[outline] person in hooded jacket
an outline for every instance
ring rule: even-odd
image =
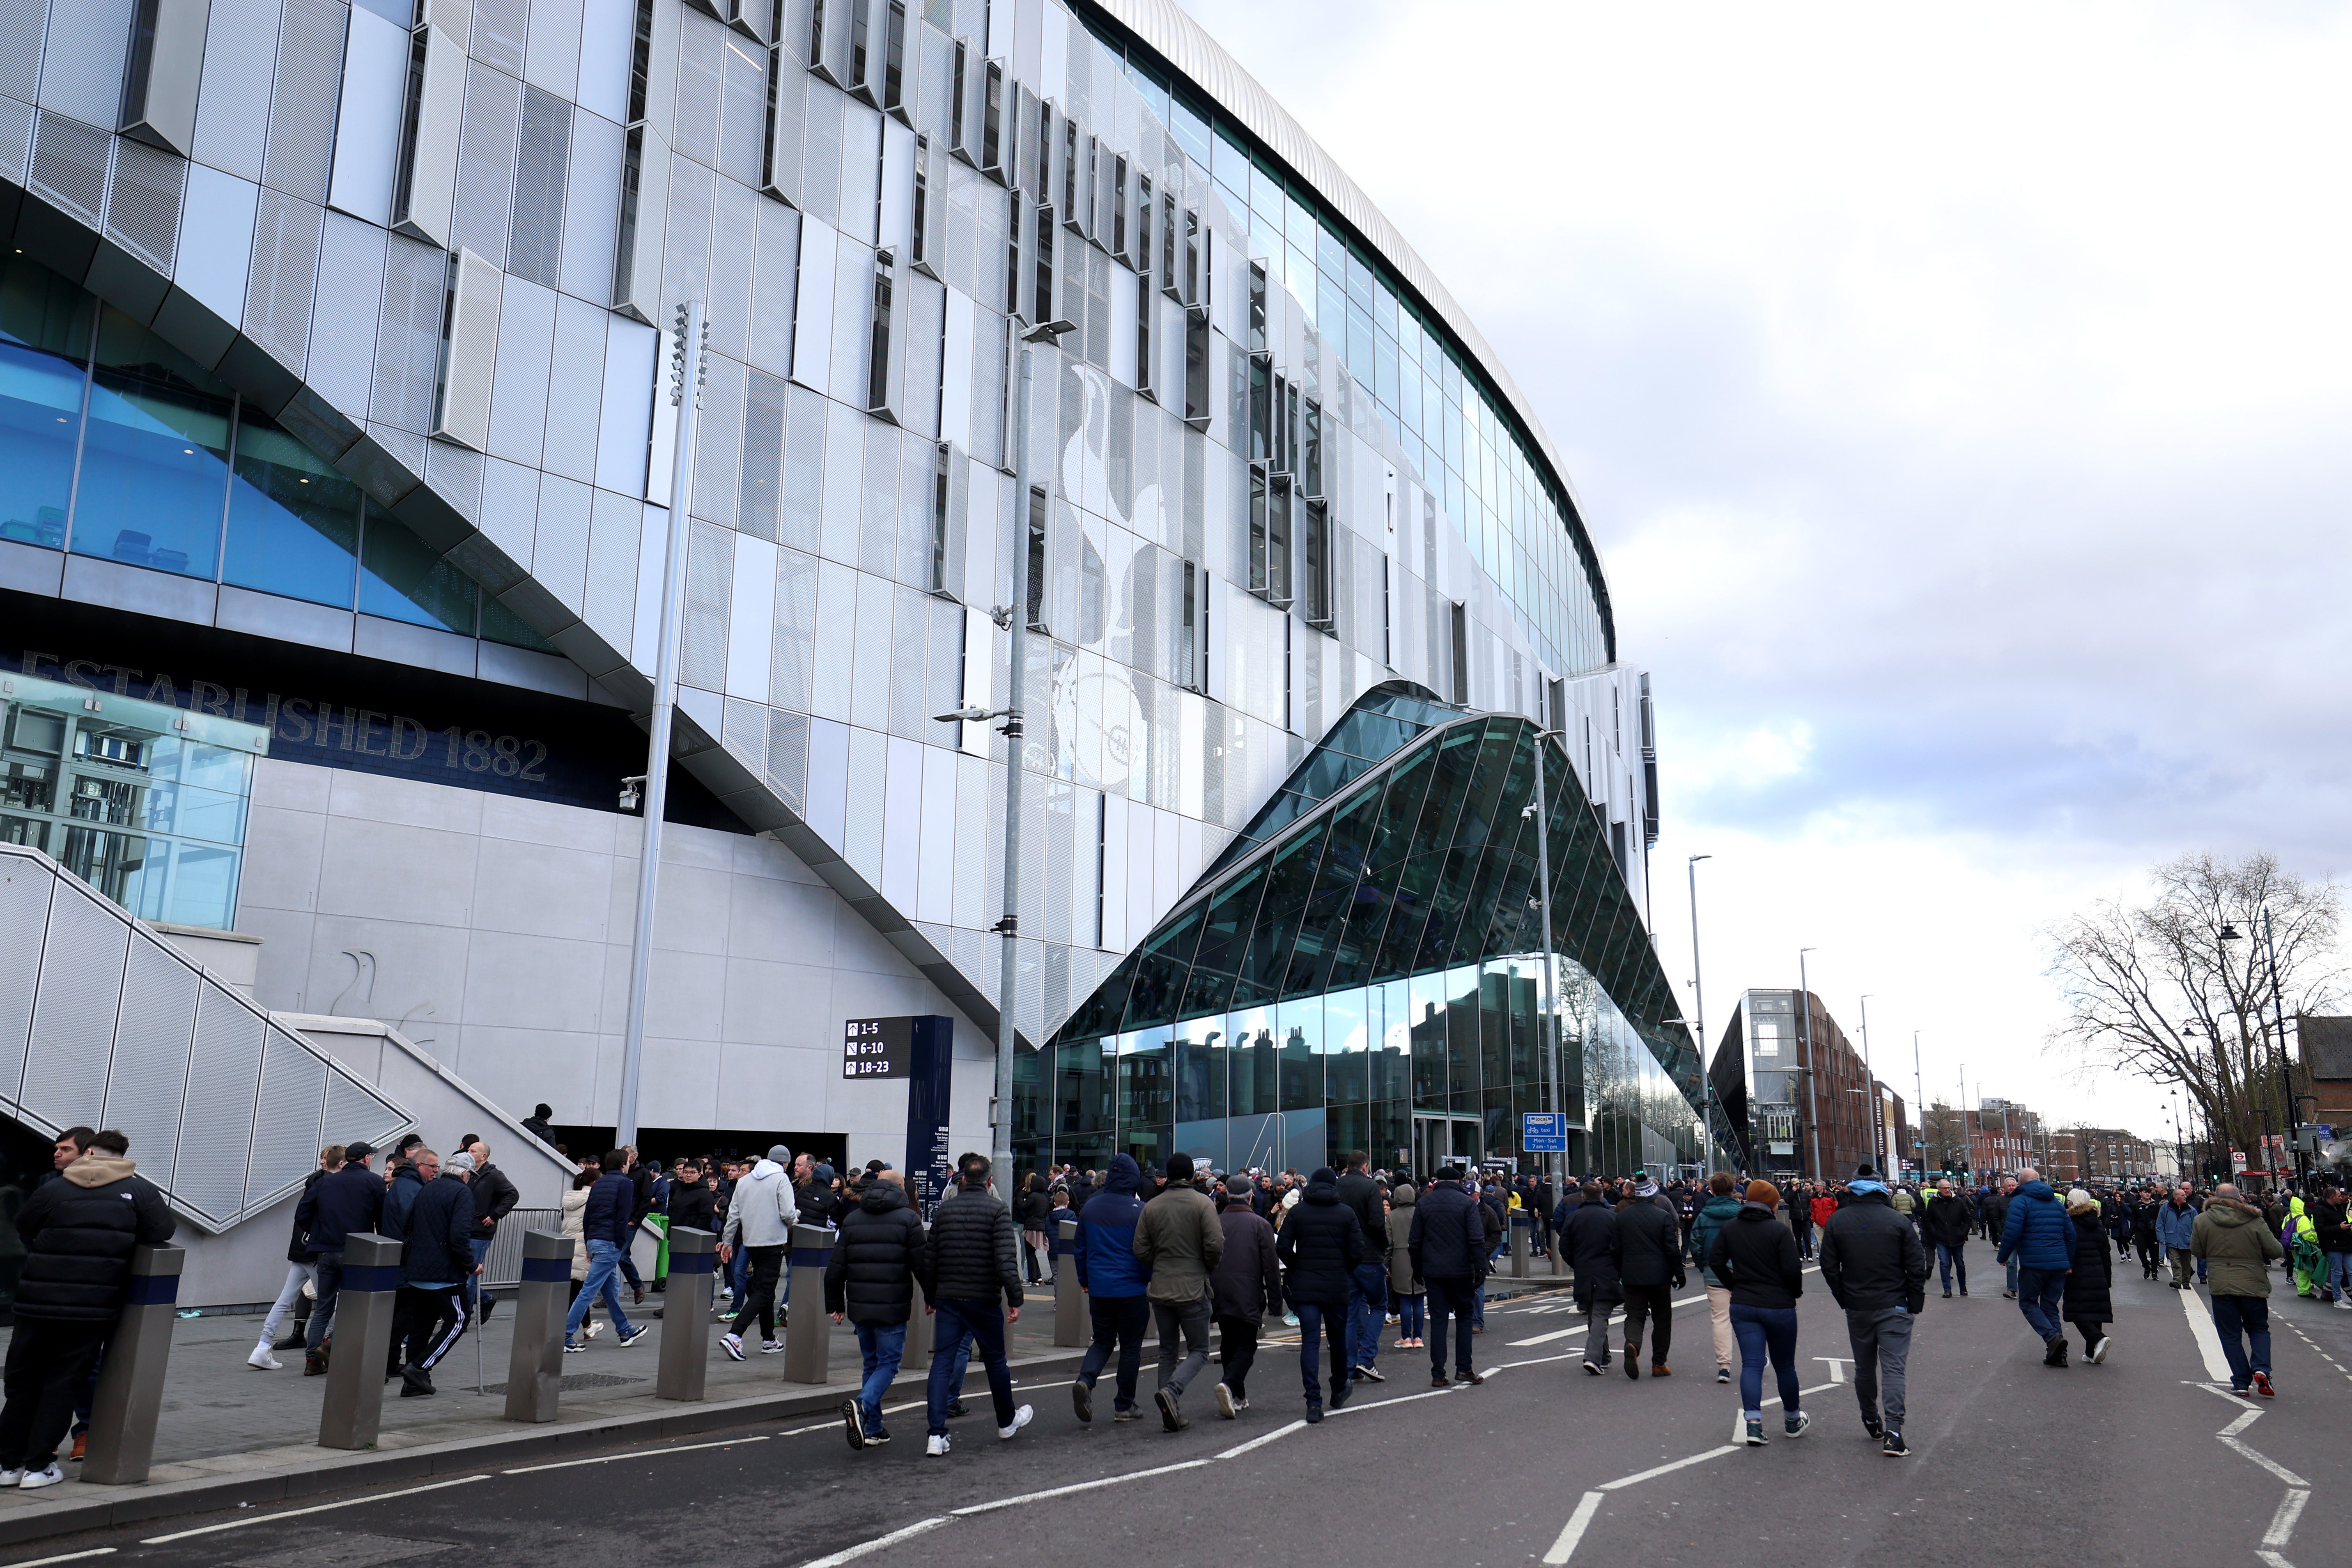
[[[1079,1421],[1091,1423],[1093,1388],[1115,1351],[1118,1355],[1113,1421],[1134,1421],[1144,1334],[1152,1319],[1147,1293],[1151,1270],[1135,1254],[1133,1237],[1144,1206],[1138,1194],[1141,1172],[1138,1162],[1123,1152],[1112,1158],[1105,1188],[1078,1215],[1078,1237],[1074,1262],[1087,1301],[1093,1338],[1072,1386],[1073,1405]]]
[[[1656,1184],[1646,1181],[1638,1185],[1634,1197],[1620,1205],[1612,1219],[1615,1234],[1615,1255],[1625,1303],[1624,1334],[1625,1373],[1630,1381],[1641,1376],[1640,1356],[1645,1316],[1654,1326],[1650,1370],[1654,1378],[1672,1375],[1668,1361],[1672,1334],[1672,1294],[1685,1284],[1678,1215],[1658,1203]]]
[[[1927,1205],[1925,1219],[1926,1235],[1933,1246],[1936,1264],[1939,1270],[1944,1299],[1951,1299],[1955,1274],[1962,1298],[1968,1294],[1964,1249],[1975,1223],[1974,1206],[1965,1198],[1956,1194],[1949,1180],[1938,1182],[1937,1194]]]
[[[462,1337],[471,1315],[467,1283],[478,1269],[470,1243],[475,1218],[470,1186],[476,1163],[470,1154],[458,1152],[444,1163],[434,1160],[435,1179],[425,1184],[410,1206],[394,1315],[394,1352],[404,1353],[402,1397],[430,1396],[436,1393],[430,1373]]]
[[[2105,1362],[2110,1343],[2105,1327],[2115,1320],[2112,1300],[2113,1262],[2104,1246],[2107,1217],[2098,1202],[2079,1187],[2067,1194],[2067,1213],[2077,1237],[2074,1268],[2065,1278],[2063,1300],[2063,1319],[2075,1325],[2084,1338],[2084,1361],[2094,1364]]]
[[[1033,1419],[1032,1406],[1015,1406],[1005,1346],[1007,1325],[1017,1323],[1024,1300],[1016,1227],[1010,1208],[991,1189],[991,1161],[974,1152],[959,1159],[956,1189],[936,1207],[926,1240],[920,1276],[934,1313],[933,1351],[927,1385],[927,1456],[946,1458],[952,1448],[946,1422],[960,1384],[960,1371],[968,1339],[978,1346],[993,1404],[998,1436],[1008,1441]]]
[[[775,1308],[776,1287],[794,1223],[801,1223],[803,1206],[790,1182],[791,1151],[778,1143],[738,1183],[731,1198],[717,1256],[725,1266],[739,1244],[750,1259],[749,1274],[735,1315],[720,1343],[731,1360],[745,1360],[743,1331],[756,1322],[761,1330],[762,1353],[779,1353],[783,1347],[776,1336],[785,1319]]]
[[[1801,1391],[1794,1360],[1797,1338],[1796,1300],[1803,1293],[1802,1267],[1793,1232],[1778,1221],[1781,1195],[1773,1184],[1760,1179],[1748,1183],[1738,1215],[1717,1232],[1707,1263],[1731,1291],[1731,1318],[1742,1357],[1740,1385],[1747,1446],[1765,1445],[1761,1406],[1762,1375],[1768,1356],[1776,1375],[1787,1437],[1801,1438],[1810,1427],[1810,1417],[1799,1407]]]
[[[1384,1220],[1390,1286],[1398,1302],[1399,1348],[1424,1348],[1425,1288],[1414,1271],[1410,1241],[1417,1190],[1402,1180],[1389,1191],[1390,1209]]]
[[[137,1173],[122,1132],[104,1129],[57,1179],[38,1184],[16,1215],[16,1230],[24,1250],[15,1300],[15,1322],[0,1381],[5,1402],[0,1405],[0,1485],[37,1490],[64,1480],[55,1454],[71,1422],[74,1406],[130,1294],[133,1249],[170,1241],[177,1226],[159,1190]]]
[[[1482,1205],[1465,1188],[1462,1166],[1448,1164],[1418,1197],[1408,1234],[1408,1247],[1414,1273],[1424,1283],[1432,1327],[1431,1359],[1433,1387],[1451,1386],[1446,1372],[1447,1321],[1450,1313],[1455,1325],[1455,1378],[1477,1385],[1486,1380],[1473,1366],[1472,1297],[1475,1288],[1483,1282],[1486,1254]]]
[[[923,1227],[906,1194],[901,1174],[887,1168],[867,1182],[857,1204],[843,1213],[824,1278],[825,1308],[836,1325],[845,1319],[854,1325],[862,1358],[863,1380],[859,1394],[841,1405],[848,1446],[855,1451],[889,1441],[880,1402],[900,1368],[924,1244]]]
[[[1706,1200],[1695,1212],[1689,1231],[1689,1253],[1699,1265],[1708,1301],[1714,1350],[1717,1363],[1717,1383],[1729,1384],[1737,1345],[1729,1318],[1730,1292],[1713,1272],[1708,1262],[1717,1233],[1738,1213],[1739,1200],[1735,1193],[1736,1180],[1729,1172],[1717,1172],[1709,1177]]]
[[[1582,1364],[1589,1374],[1598,1376],[1612,1362],[1606,1331],[1612,1308],[1625,1296],[1619,1271],[1616,1223],[1599,1183],[1587,1183],[1560,1233],[1560,1245],[1573,1270],[1573,1300],[1588,1318],[1587,1337]]]
[[[1318,1356],[1318,1329],[1329,1339],[1332,1361],[1330,1405],[1334,1410],[1346,1405],[1355,1380],[1349,1363],[1348,1314],[1351,1279],[1367,1255],[1361,1225],[1356,1212],[1339,1200],[1337,1173],[1326,1167],[1311,1173],[1302,1201],[1286,1221],[1279,1236],[1276,1254],[1284,1269],[1284,1295],[1300,1320],[1300,1360],[1308,1423],[1320,1423],[1323,1414]]]
[[[1225,1180],[1218,1217],[1224,1238],[1223,1251],[1210,1277],[1213,1318],[1220,1334],[1221,1380],[1214,1392],[1221,1414],[1232,1419],[1239,1410],[1248,1408],[1247,1376],[1254,1362],[1265,1313],[1281,1311],[1283,1284],[1274,1226],[1256,1213],[1248,1178],[1234,1174]]]
[[[1874,1165],[1860,1165],[1847,1188],[1848,1200],[1824,1226],[1819,1251],[1822,1278],[1845,1313],[1856,1372],[1854,1386],[1864,1428],[1889,1458],[1908,1456],[1904,1436],[1907,1360],[1915,1318],[1924,1310],[1924,1293],[1930,1268],[1914,1226],[1895,1209]]]
[[[2193,1226],[2190,1250],[2200,1264],[2209,1267],[2212,1319],[2231,1373],[2231,1393],[2243,1396],[2252,1388],[2265,1397],[2273,1396],[2268,1308],[2270,1264],[2284,1258],[2284,1247],[2234,1184],[2224,1184],[2217,1186]]]
[[[2044,1365],[2061,1369],[2067,1365],[2067,1348],[2061,1312],[2066,1275],[2076,1264],[2077,1232],[2050,1184],[2031,1166],[2018,1172],[2019,1184],[2005,1211],[1997,1261],[2017,1263],[2018,1298],[2021,1312],[2045,1346]]]

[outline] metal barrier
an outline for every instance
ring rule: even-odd
[[[399,1286],[402,1243],[377,1234],[359,1234],[347,1237],[334,1308],[333,1341],[320,1415],[319,1446],[347,1449],[373,1447],[378,1436],[385,1364],[390,1350]]]
[[[522,1233],[519,1288],[513,1313],[513,1331],[504,1415],[507,1419],[541,1423],[554,1421],[558,1415],[564,1326],[570,1305],[570,1278],[575,1238],[556,1231],[534,1230]]]
[[[178,1284],[185,1258],[184,1249],[169,1246],[139,1246],[132,1252],[130,1293],[108,1342],[93,1403],[85,1461],[79,1475],[84,1482],[133,1485],[148,1479],[172,1341]]]
[[[832,1320],[824,1315],[824,1269],[833,1260],[833,1247],[841,1237],[820,1225],[793,1226],[793,1245],[784,1256],[784,1267],[793,1271],[793,1297],[801,1306],[784,1327],[784,1382],[825,1384],[832,1371]]]
[[[1054,1344],[1058,1347],[1076,1347],[1088,1343],[1088,1313],[1076,1260],[1079,1226],[1076,1220],[1060,1221],[1051,1248],[1055,1262],[1055,1318]]]
[[[561,1208],[531,1209],[516,1208],[499,1222],[484,1260],[481,1284],[488,1289],[515,1286],[523,1279],[524,1235],[532,1230],[561,1233],[562,1215]]]
[[[714,1279],[716,1237],[706,1229],[678,1229],[668,1237],[668,1279],[660,1321],[656,1397],[698,1402],[705,1397],[709,1346],[709,1312]]]

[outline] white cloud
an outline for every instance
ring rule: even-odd
[[[1964,1059],[1988,1091],[2155,1131],[2158,1096],[2134,1084],[2074,1082],[2041,1046],[2055,1010],[2038,931],[2094,897],[2133,891],[2145,867],[2187,849],[2273,849],[2306,876],[2339,869],[2340,781],[2352,767],[2352,621],[2339,606],[2351,569],[2352,208],[2340,199],[2352,138],[2352,13],[2280,5],[1683,6],[1189,0],[1190,8],[1350,172],[1498,345],[1568,462],[1609,566],[1624,655],[1654,671],[1665,782],[1656,916],[1669,972],[1688,973],[1681,858],[1701,851],[1708,973],[1725,1000],[1741,985],[1793,984],[1797,946],[1821,945],[1815,983],[1849,1025],[1864,991],[1882,1041],[1921,1029],[1931,1095]]]

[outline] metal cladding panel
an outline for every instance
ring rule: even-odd
[[[0,97],[0,177],[21,184],[24,180],[30,153],[33,123],[36,111],[29,104],[11,98]],[[5,52],[5,43],[0,40],[0,52]]]
[[[306,380],[313,390],[336,408],[363,413],[368,405],[377,337],[379,302],[382,299],[387,236],[382,228],[335,211],[326,216]]]
[[[266,1026],[259,1014],[224,989],[206,987],[199,994],[193,1055],[179,1134],[180,1142],[213,1152],[213,1157],[192,1162],[175,1183],[174,1195],[194,1212],[223,1225],[240,1208],[251,1144]]]
[[[524,88],[510,230],[505,268],[511,274],[551,288],[558,287],[573,108],[567,100],[534,87]]]
[[[808,85],[805,73],[797,68],[790,53],[781,47],[770,52],[760,191],[797,206],[801,204],[803,187],[801,154],[804,133]]]
[[[382,226],[389,226],[398,163],[411,42],[410,34],[362,5],[352,10],[346,37],[330,184],[329,205]]]
[[[0,1094],[10,1094],[21,1081],[43,953],[44,932],[48,923],[53,879],[25,857],[0,858]]]
[[[37,102],[41,108],[65,114],[89,124],[113,127],[119,115],[136,0],[73,0],[72,4],[52,5],[47,47],[42,57]]]
[[[513,195],[522,90],[519,80],[477,63],[468,67],[464,122],[460,139],[457,190],[448,247],[473,250],[495,266],[505,267]]]
[[[324,1059],[287,1034],[273,1028],[265,1041],[255,1121],[256,1133],[238,1206],[248,1209],[274,1192],[300,1183],[316,1163],[317,1132],[323,1113],[329,1068]]]
[[[433,436],[479,452],[487,451],[503,280],[499,268],[468,249],[454,258],[450,293],[450,318],[444,334],[440,395]]]
[[[718,0],[719,8],[716,14],[746,36],[764,46],[775,43],[774,22],[778,7],[770,0]]]
[[[467,61],[461,45],[437,24],[419,28],[412,43],[409,122],[403,128],[403,163],[396,184],[393,226],[400,232],[446,248],[450,242],[457,178],[457,159],[465,105]]]
[[[193,153],[210,0],[145,0],[139,5],[121,129],[123,133],[187,157]]]
[[[258,205],[244,321],[245,331],[287,366],[299,368],[305,364],[325,209],[266,188]]]
[[[28,105],[36,100],[47,14],[46,0],[0,0],[0,95]]]
[[[375,422],[422,434],[433,419],[441,340],[441,320],[447,286],[448,258],[443,251],[394,237],[387,243],[370,416]]]
[[[127,142],[117,150],[115,171],[109,193],[105,226],[108,236],[167,276],[173,271],[188,163],[184,159],[146,145]]]
[[[105,196],[111,139],[105,131],[45,110],[37,113],[28,185],[34,192],[93,227],[98,227]]]
[[[129,929],[124,916],[86,886],[60,882],[53,903],[34,1006],[30,1040],[16,1100],[38,1117],[69,1110],[76,1117],[102,1103],[122,984]]]
[[[275,43],[280,28],[280,5],[274,0],[213,0],[206,40],[235,39],[239,47],[207,47],[204,58],[194,153],[197,162],[247,181],[259,181],[268,122],[257,108],[268,101],[274,78]]]
[[[523,77],[530,8],[529,0],[473,0],[473,28],[467,49],[471,58],[515,78]]]
[[[338,0],[286,0],[263,168],[263,184],[314,205],[325,201],[333,156],[336,113],[348,6]]]
[[[194,965],[159,942],[141,941],[131,944],[125,971],[123,1008],[117,1026],[102,1112],[94,1124],[124,1131],[143,1175],[168,1190],[172,1185],[185,1084],[192,1051],[200,979]],[[196,1159],[209,1158],[214,1152],[199,1149]]]
[[[621,216],[615,246],[612,308],[648,326],[660,324],[661,264],[666,227],[671,155],[665,137],[652,123],[643,122],[629,128]]]

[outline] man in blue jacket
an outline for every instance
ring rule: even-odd
[[[313,1184],[299,1203],[294,1229],[305,1237],[304,1245],[316,1268],[316,1302],[307,1332],[305,1375],[322,1375],[327,1370],[325,1342],[332,1324],[348,1235],[373,1232],[381,1215],[384,1194],[383,1183],[367,1165],[375,1152],[373,1145],[359,1140],[346,1146],[343,1167]]]
[[[2045,1344],[2045,1365],[2061,1368],[2067,1366],[2067,1348],[2060,1314],[2066,1278],[2074,1265],[2077,1233],[2064,1207],[2033,1167],[2018,1172],[2019,1186],[2011,1194],[2003,1217],[1997,1262],[2016,1262],[2019,1302],[2025,1318]]]
[[[631,1345],[650,1331],[651,1325],[633,1326],[623,1310],[616,1279],[620,1259],[634,1230],[633,1217],[637,1198],[636,1185],[625,1170],[628,1157],[624,1150],[609,1152],[602,1164],[603,1173],[590,1189],[583,1213],[583,1237],[588,1252],[589,1268],[582,1291],[574,1300],[565,1328],[564,1353],[583,1353],[587,1342],[577,1336],[596,1297],[603,1295],[621,1347]]]
[[[2156,1226],[2158,1243],[2165,1250],[2172,1267],[2171,1289],[2181,1289],[2192,1288],[2192,1231],[2200,1212],[2189,1201],[2189,1188],[2184,1184],[2178,1186],[2157,1209]]]
[[[1151,1317],[1146,1292],[1151,1270],[1133,1251],[1134,1236],[1144,1207],[1139,1194],[1140,1167],[1131,1156],[1119,1152],[1111,1161],[1105,1190],[1089,1199],[1080,1214],[1076,1258],[1079,1282],[1088,1298],[1093,1339],[1072,1388],[1075,1412],[1081,1422],[1091,1422],[1093,1388],[1116,1347],[1119,1355],[1115,1387],[1114,1421],[1134,1421],[1144,1332]]]

